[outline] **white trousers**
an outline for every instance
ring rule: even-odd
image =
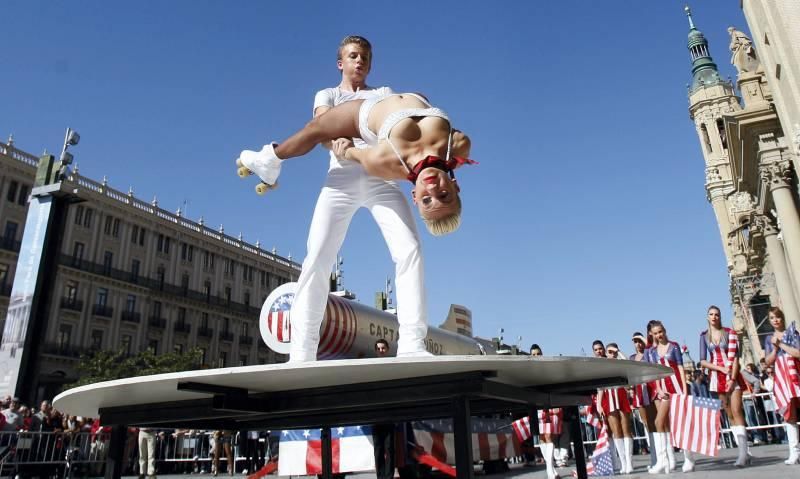
[[[427,333],[427,308],[424,283],[424,268],[418,232],[409,204],[399,187],[393,182],[369,176],[358,163],[345,160],[331,167],[317,202],[310,228],[307,245],[307,255],[303,263],[291,312],[291,334],[290,361],[316,361],[321,327],[328,296],[330,274],[352,218],[359,207],[367,208],[379,226],[395,264],[397,305],[399,327],[398,354],[425,351],[424,340]]]
[[[139,457],[140,475],[149,476],[156,476],[155,459],[155,435],[153,432],[140,430],[138,435]]]

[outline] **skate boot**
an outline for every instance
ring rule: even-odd
[[[239,177],[245,177],[253,173],[262,180],[263,184],[256,188],[260,194],[268,189],[272,189],[276,187],[278,177],[280,173],[283,160],[277,157],[274,151],[275,143],[266,144],[260,151],[243,150],[236,161]]]

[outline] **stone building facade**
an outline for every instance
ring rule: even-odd
[[[68,206],[63,235],[59,240],[58,265],[53,289],[46,297],[47,318],[39,354],[37,398],[51,398],[64,382],[75,381],[75,366],[81,354],[94,350],[120,350],[130,354],[150,348],[156,353],[201,348],[205,366],[219,367],[278,362],[287,359],[266,348],[260,337],[258,323],[260,308],[269,293],[280,284],[295,280],[299,274],[300,265],[278,255],[206,226],[202,219],[197,222],[158,207],[157,201],[145,202],[135,197],[132,192],[124,193],[73,171],[65,182],[78,201]],[[25,221],[27,199],[34,181],[38,159],[18,149],[10,142],[0,144],[0,225],[4,234],[0,241],[0,319],[5,319]]]
[[[783,128],[771,82],[763,66],[758,49],[743,32],[730,27],[732,61],[738,72],[735,84],[722,78],[713,60],[705,37],[695,26],[688,8],[689,27],[688,46],[692,63],[692,81],[688,90],[690,117],[694,123],[705,162],[706,193],[716,217],[729,272],[731,300],[734,312],[733,327],[740,333],[745,362],[756,362],[763,354],[763,337],[773,331],[766,317],[771,306],[781,306],[790,322],[800,322],[798,280],[800,276],[800,215],[797,208],[798,192],[794,167],[796,159]]]

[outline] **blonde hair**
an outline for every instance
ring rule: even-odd
[[[337,60],[342,60],[342,54],[344,47],[350,44],[355,44],[360,46],[365,49],[368,53],[369,59],[371,63],[372,57],[372,47],[369,41],[365,38],[360,36],[354,35],[348,35],[341,41],[339,47],[337,51]]]
[[[453,232],[458,229],[461,223],[461,211],[462,207],[460,197],[456,195],[456,211],[452,214],[436,219],[428,219],[423,217],[423,219],[429,232],[435,236],[442,236]]]

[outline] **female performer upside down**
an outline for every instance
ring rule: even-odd
[[[365,100],[355,100],[341,104],[314,118],[302,129],[280,144],[270,143],[258,152],[246,150],[241,153],[238,161],[269,185],[275,185],[283,160],[304,155],[321,142],[333,141],[333,151],[338,157],[356,161],[362,164],[368,174],[386,179],[408,179],[413,183],[412,198],[429,230],[434,236],[453,232],[460,224],[461,202],[453,170],[465,163],[475,163],[467,159],[471,145],[469,138],[461,132],[452,128],[447,114],[440,109],[432,107],[422,96],[411,93],[403,93]],[[362,138],[370,147],[362,149],[354,148],[351,138]]]

